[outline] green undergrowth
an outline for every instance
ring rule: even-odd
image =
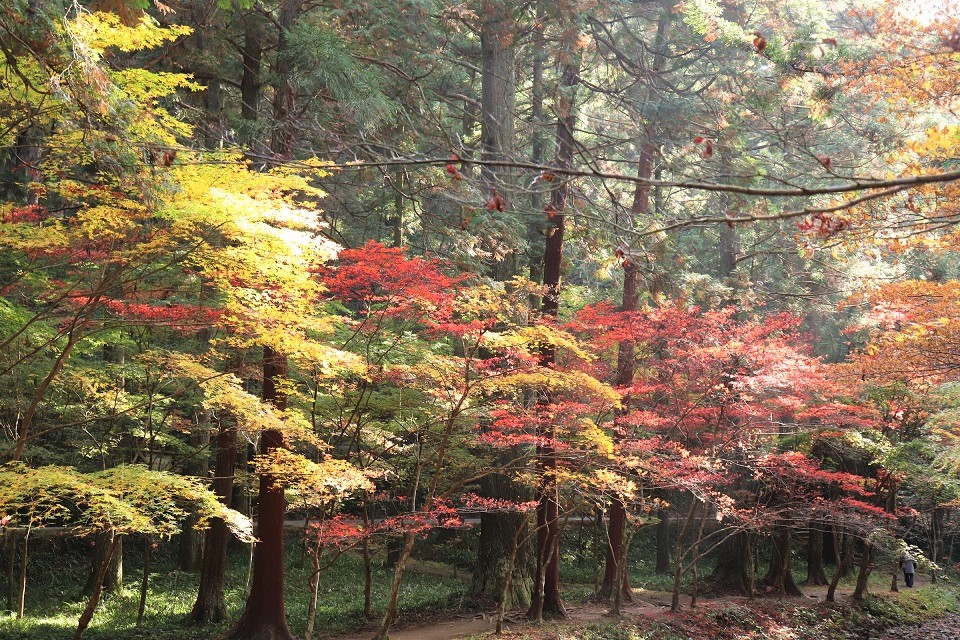
[[[141,629],[135,626],[139,601],[139,588],[142,572],[134,550],[125,559],[125,581],[122,593],[110,595],[104,599],[84,637],[90,640],[208,640],[227,630],[228,624],[200,627],[188,625],[185,620],[197,594],[198,574],[173,570],[170,558],[157,563],[152,571],[145,617]],[[86,575],[87,563],[70,559],[70,555],[49,557],[39,554],[31,566],[24,619],[17,620],[10,614],[0,614],[0,640],[37,640],[70,638],[86,602],[79,594]],[[371,624],[363,620],[363,567],[359,556],[346,554],[322,575],[316,625],[321,635],[332,635],[357,630]],[[463,575],[457,576],[447,566],[413,561],[405,577],[400,597],[401,621],[459,608],[465,588]],[[290,627],[294,634],[303,635],[309,597],[307,585],[309,561],[302,563],[299,545],[291,540],[287,546],[286,579],[286,605]],[[244,606],[249,556],[242,548],[230,553],[227,583],[227,603],[231,619],[238,617]],[[375,565],[373,588],[374,618],[378,619],[387,596],[393,571],[379,566],[379,560]]]

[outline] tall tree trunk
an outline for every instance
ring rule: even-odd
[[[536,165],[543,165],[545,161],[547,139],[544,112],[545,87],[544,78],[544,64],[547,57],[545,34],[545,0],[539,0],[536,4],[536,19],[533,29],[533,41],[530,100],[530,124],[532,129],[531,162]],[[545,230],[543,219],[532,215],[527,225],[527,254],[529,266],[529,278],[531,282],[540,282],[542,278],[542,261]],[[530,193],[530,208],[535,214],[544,210],[544,193],[539,189],[532,189]],[[542,305],[538,294],[530,293],[531,318],[534,311]]]
[[[482,602],[497,603],[504,597],[504,591],[509,583],[505,598],[505,606],[509,608],[520,607],[529,607],[534,578],[534,558],[527,543],[514,550],[513,539],[526,539],[528,523],[526,515],[521,513],[497,512],[480,514],[480,532],[477,565],[471,583],[470,594]],[[514,499],[519,497],[520,489],[508,478],[500,474],[493,474],[480,483],[484,497]]]
[[[516,90],[515,67],[517,30],[514,17],[516,6],[508,0],[482,0],[483,21],[481,28],[481,156],[485,161],[515,161],[515,130]],[[481,169],[482,181],[492,197],[495,191],[505,197],[506,207],[517,209],[512,177],[513,172],[509,167],[483,165]],[[515,263],[513,255],[501,255],[494,258],[493,277],[498,280],[504,280],[512,276],[510,265]]]
[[[279,28],[274,73],[275,79],[273,109],[273,130],[271,147],[275,156],[284,159],[292,159],[296,135],[296,124],[294,120],[296,93],[293,75],[294,61],[289,48],[288,38],[289,30],[295,26],[299,18],[302,0],[281,0],[278,19]]]
[[[105,557],[110,551],[110,560],[102,585],[103,590],[109,593],[115,592],[122,586],[123,570],[122,556],[123,542],[122,536],[116,534],[112,531],[101,532],[96,535],[94,543],[93,558],[86,582],[81,592],[82,596],[89,596],[95,588],[99,571]],[[115,551],[110,550],[115,547]]]
[[[488,161],[514,161],[516,94],[515,65],[515,51],[516,26],[513,16],[515,5],[505,0],[484,0],[482,7],[484,21],[481,28],[482,70],[481,81],[481,158]],[[509,171],[502,167],[482,166],[481,172],[485,185],[489,188],[496,188],[505,193],[510,189]]]
[[[626,506],[620,497],[614,496],[610,504],[608,515],[609,542],[606,555],[604,577],[598,595],[602,599],[614,597],[617,587],[622,592],[618,595],[630,603],[634,599],[629,582],[629,571],[623,570],[627,562],[626,553],[629,545],[624,545],[627,516]],[[622,228],[632,230],[640,219],[647,216],[650,210],[650,181],[654,171],[655,147],[650,138],[648,131],[641,134],[640,150],[637,167],[637,175],[640,180],[635,186],[631,208],[625,220],[618,221]],[[637,310],[639,302],[639,267],[630,250],[632,243],[624,242],[623,281],[621,311],[632,312]],[[619,343],[615,385],[619,388],[626,388],[633,384],[635,372],[635,346],[633,341],[626,340]],[[665,53],[666,35],[671,19],[671,11],[665,7],[658,22],[658,29],[654,44],[654,57],[651,63],[651,73],[655,74],[663,69],[666,58]],[[624,415],[630,411],[630,398],[626,396],[619,414]],[[614,432],[615,439],[619,440],[628,434],[620,432],[625,427],[617,427]],[[654,101],[655,94],[651,86],[646,95],[648,105]],[[618,587],[617,582],[622,574],[623,578]]]
[[[773,536],[773,546],[769,568],[767,573],[763,579],[764,583],[776,590],[781,596],[785,595],[798,596],[802,595],[792,576],[792,530],[788,525],[782,524],[775,529]]]
[[[671,528],[669,508],[661,508],[659,512],[659,520],[656,531],[656,559],[655,572],[659,574],[669,572],[670,568],[670,532]]]
[[[808,531],[807,576],[806,584],[811,585],[816,585],[820,586],[828,584],[824,568],[824,527],[823,523],[814,521]]]
[[[720,545],[716,564],[710,578],[720,589],[753,597],[754,593],[753,554],[750,534],[744,531],[740,531],[731,535]]]
[[[184,521],[180,534],[179,563],[179,570],[193,572],[200,571],[203,546],[204,532],[195,528],[198,519],[197,515],[190,515]],[[209,455],[204,451],[210,442],[210,422],[211,412],[205,410],[198,418],[198,422],[190,436],[190,444],[196,449],[190,463],[185,470],[186,475],[205,479],[209,470]]]
[[[838,552],[838,558],[835,569],[834,574],[831,579],[825,599],[826,602],[834,602],[836,589],[842,576],[845,575],[850,564],[852,556],[852,546],[849,534],[843,534],[841,543],[841,534],[838,527],[832,526],[832,536],[834,547]]]
[[[554,426],[548,425],[541,434],[543,444],[538,446],[537,459],[540,475],[538,490],[536,576],[529,614],[539,621],[544,613],[566,617],[566,611],[560,596],[559,579],[559,500],[556,472],[558,460],[553,442],[556,436]],[[558,185],[551,193],[551,205],[556,213],[553,219],[554,227],[547,237],[543,262],[543,279],[545,293],[542,303],[543,316],[557,317],[561,286],[562,254],[567,200],[569,185],[564,176],[559,175]],[[571,168],[574,150],[575,106],[576,89],[579,83],[579,60],[571,41],[568,62],[564,65],[557,93],[557,153],[555,165],[559,170]],[[541,365],[549,367],[555,363],[555,348],[547,347],[541,351]]]
[[[234,628],[224,636],[224,640],[293,640],[286,619],[284,601],[284,540],[283,531],[285,508],[283,487],[277,485],[276,478],[268,474],[261,474],[259,481],[256,535],[258,540],[254,548],[251,588],[244,611]],[[286,408],[286,398],[279,386],[287,374],[287,358],[268,347],[264,347],[263,366],[263,399],[282,411]],[[268,454],[272,451],[284,447],[283,433],[273,430],[265,430],[260,437],[260,454]]]
[[[262,45],[254,19],[248,15],[246,22],[243,47],[241,54],[242,72],[240,85],[241,95],[241,116],[244,120],[251,121],[257,120],[259,113],[260,87],[260,72],[262,57]]]
[[[212,521],[204,540],[198,596],[188,617],[191,621],[201,624],[216,623],[226,620],[227,612],[224,588],[227,564],[227,547],[229,540],[229,531],[225,522],[218,518]],[[223,505],[229,508],[232,504],[233,488],[237,455],[236,450],[237,430],[231,425],[220,424],[216,442],[215,475],[212,488]]]
[[[485,0],[482,4],[483,20],[481,27],[481,158],[487,161],[515,161],[516,61],[514,5],[505,0]],[[499,602],[507,581],[507,571],[513,551],[511,541],[518,535],[526,535],[517,528],[526,528],[526,519],[521,513],[483,513],[481,517],[477,564],[470,590],[472,596],[490,603]],[[533,558],[527,545],[522,545],[514,562],[515,570],[510,591],[507,595],[507,606],[529,607],[532,587]],[[496,190],[506,198],[507,206],[515,207],[511,171],[504,167],[485,166],[480,169],[484,186],[491,191]],[[491,474],[480,483],[480,492],[483,497],[512,500],[522,499],[521,487],[502,474]],[[505,272],[505,262],[498,261],[494,270],[495,277],[502,279],[515,274]],[[510,457],[504,453],[502,460]]]

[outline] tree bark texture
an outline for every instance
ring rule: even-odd
[[[286,618],[284,600],[284,545],[283,528],[285,511],[284,492],[272,475],[262,474],[259,481],[256,536],[258,540],[254,548],[251,588],[244,611],[234,628],[223,638],[233,640],[293,640]],[[280,410],[286,409],[286,398],[277,385],[287,374],[287,361],[285,356],[268,347],[264,347],[263,374],[263,398]],[[260,435],[260,453],[265,454],[284,446],[282,432],[267,429]]]
[[[110,561],[102,585],[102,589],[109,593],[114,593],[122,586],[123,574],[122,552],[123,548],[123,539],[121,535],[116,535],[111,531],[97,533],[94,542],[93,559],[88,577],[81,592],[81,596],[88,596],[92,594],[97,583],[99,570],[109,551]],[[115,546],[115,551],[110,550]]]
[[[825,573],[824,564],[824,531],[823,524],[819,522],[812,522],[808,532],[807,575],[806,583],[809,585],[816,585],[820,586],[827,585],[828,581]]]
[[[204,539],[198,596],[188,617],[192,621],[199,624],[219,623],[227,619],[227,610],[224,588],[227,564],[227,551],[230,533],[226,524],[219,518],[212,521]],[[237,433],[235,427],[221,424],[217,435],[215,473],[212,488],[223,505],[231,508],[236,464],[236,445]]]
[[[872,545],[866,544],[861,559],[856,584],[855,590],[851,597],[856,601],[862,601],[867,592],[868,586],[869,578],[875,566],[876,551]]]
[[[769,588],[774,589],[782,595],[798,596],[802,595],[793,578],[791,564],[792,530],[788,525],[777,526],[773,536],[773,546],[768,571],[763,580],[764,584]]]
[[[720,545],[716,564],[710,577],[710,581],[721,591],[743,594],[752,597],[754,589],[753,558],[752,546],[749,533],[741,531],[730,536]]]
[[[661,508],[659,514],[659,520],[656,531],[656,559],[655,572],[659,574],[669,572],[670,568],[670,535],[671,529],[670,512],[669,508]]]
[[[485,513],[480,515],[480,533],[478,559],[470,590],[470,595],[485,603],[499,603],[509,582],[509,590],[506,594],[505,606],[509,608],[530,607],[534,580],[535,562],[528,543],[521,542],[512,564],[512,579],[507,580],[511,566],[511,557],[514,553],[513,540],[518,538],[522,541],[527,535],[528,521],[526,515],[521,513]]]
[[[277,25],[279,29],[274,74],[273,127],[271,148],[275,156],[284,159],[292,159],[296,135],[295,108],[296,98],[296,89],[292,72],[294,68],[294,60],[289,48],[288,33],[297,23],[300,13],[302,0],[281,0]]]
[[[545,614],[566,617],[566,611],[560,596],[559,579],[559,501],[556,471],[558,462],[554,445],[555,429],[551,425],[544,428],[541,434],[543,444],[538,447],[537,459],[541,480],[538,487],[536,577],[531,600],[530,616],[539,620]],[[545,248],[543,278],[545,293],[542,303],[542,315],[555,317],[558,313],[561,278],[564,229],[564,215],[569,188],[564,180],[551,193],[551,205],[556,212],[553,220],[554,226],[547,239]],[[571,53],[571,60],[565,64],[559,85],[556,108],[558,116],[556,166],[561,169],[570,168],[573,159],[575,116],[574,104],[576,88],[579,83],[579,58]],[[550,346],[541,351],[541,365],[549,367],[555,362],[555,350]]]

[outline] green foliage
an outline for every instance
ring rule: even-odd
[[[252,540],[252,524],[245,516],[222,505],[215,495],[194,479],[164,472],[151,471],[137,465],[125,465],[90,474],[83,474],[65,467],[30,468],[18,462],[0,467],[0,517],[6,526],[33,528],[52,526],[67,526],[77,535],[86,535],[92,532],[112,530],[120,534],[141,534],[169,537],[178,532],[188,513],[194,513],[198,519],[198,526],[203,526],[213,517],[223,518],[235,535],[244,540]]]
[[[956,611],[960,603],[960,594],[954,586],[926,585],[917,589],[902,591],[895,595],[871,595],[865,599],[862,606],[864,613],[883,626],[894,626],[906,624],[915,624],[925,620],[940,617]]]

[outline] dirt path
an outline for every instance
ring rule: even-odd
[[[468,615],[457,615],[432,623],[396,628],[390,633],[391,640],[450,640],[490,632],[495,629],[495,617],[487,612]],[[585,602],[568,605],[568,618],[537,627],[526,620],[524,611],[509,611],[505,621],[505,631],[525,631],[532,634],[537,629],[544,631],[566,626],[578,626],[608,618],[609,604]],[[960,614],[953,614],[918,626],[899,627],[888,631],[882,636],[882,640],[960,640]],[[634,589],[635,601],[624,606],[624,616],[628,618],[656,619],[670,613],[671,593]],[[788,599],[795,601],[806,601],[811,603],[824,600],[827,590],[825,586],[802,586],[803,596]],[[723,596],[714,598],[701,598],[702,604],[743,603],[748,600],[741,596]],[[332,638],[332,640],[369,640],[373,634],[370,630]],[[836,595],[838,599],[851,596],[853,587],[839,586]],[[930,580],[925,576],[917,575],[916,587],[927,584]],[[685,607],[689,605],[689,597],[684,596],[681,603]],[[901,581],[900,588],[904,589]]]

